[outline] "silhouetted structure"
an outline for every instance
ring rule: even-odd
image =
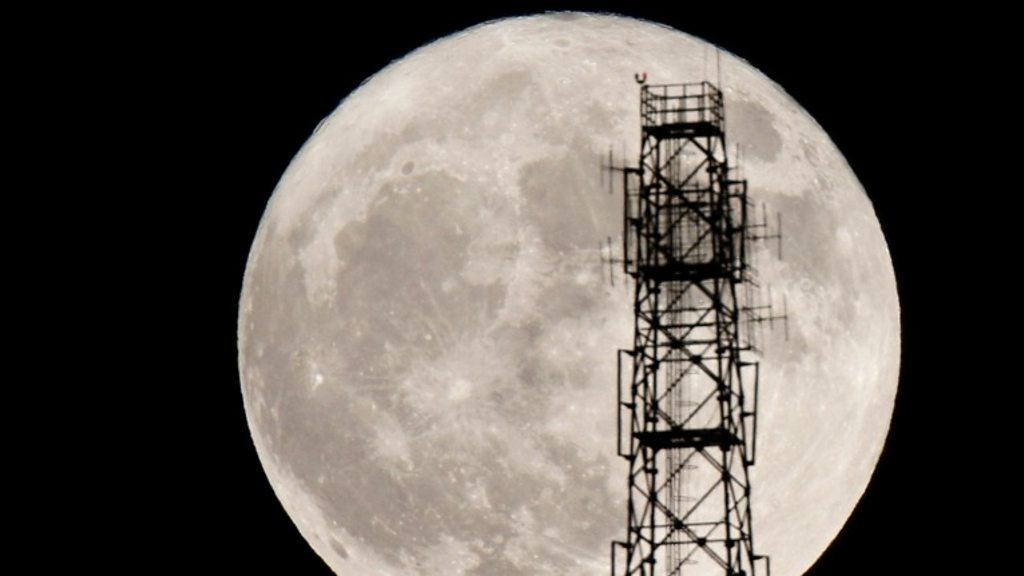
[[[757,287],[749,261],[751,240],[768,238],[766,222],[751,223],[746,183],[727,160],[722,91],[709,82],[690,84],[641,86],[642,139],[639,166],[611,168],[622,173],[624,192],[623,268],[635,281],[635,335],[632,349],[619,351],[618,453],[629,461],[628,527],[627,540],[612,542],[612,573],[643,576],[684,574],[694,562],[714,562],[727,575],[754,575],[759,567],[770,573],[767,557],[755,553],[751,513],[751,490],[748,469],[755,464],[759,365],[748,357],[753,349],[753,326],[784,317],[752,302]],[[631,359],[632,377],[621,374]]]

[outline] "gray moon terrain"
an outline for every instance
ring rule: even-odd
[[[632,296],[623,277],[610,286],[598,243],[621,235],[621,198],[600,182],[600,165],[610,146],[630,160],[639,155],[639,90],[633,74],[645,70],[651,84],[715,80],[715,49],[699,39],[652,23],[606,15],[557,14],[490,22],[425,46],[373,76],[323,121],[287,169],[268,204],[249,255],[238,312],[239,362],[245,408],[255,446],[275,493],[311,547],[339,575],[607,575],[609,541],[626,536],[626,462],[616,456],[615,351],[632,343]],[[789,339],[778,330],[764,333],[757,466],[752,469],[754,525],[758,551],[771,556],[773,574],[791,576],[805,572],[838,533],[869,482],[889,428],[899,372],[899,309],[892,263],[871,203],[840,152],[813,119],[777,85],[739,58],[722,52],[728,142],[737,144],[754,201],[784,215],[784,260],[766,246],[757,252],[760,277],[789,308]]]

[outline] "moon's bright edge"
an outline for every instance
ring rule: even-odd
[[[320,125],[289,166],[267,207],[250,253],[239,303],[239,364],[245,408],[254,444],[276,494],[310,545],[339,574],[574,575],[608,573],[608,542],[626,534],[626,465],[615,454],[615,350],[631,344],[632,298],[621,281],[613,289],[602,275],[598,242],[621,234],[621,202],[599,182],[601,158],[611,146],[635,159],[639,145],[638,90],[632,74],[644,70],[653,84],[706,79],[714,48],[696,38],[649,22],[604,15],[560,14],[496,21],[437,41],[388,66],[355,91]],[[871,477],[888,431],[899,372],[899,308],[891,260],[871,203],[841,154],[816,122],[784,91],[740,58],[721,53],[729,143],[737,143],[753,200],[785,215],[784,261],[765,249],[759,255],[760,276],[780,301],[784,293],[790,309],[789,339],[765,333],[757,464],[751,473],[757,550],[771,555],[774,574],[801,575],[841,529]]]

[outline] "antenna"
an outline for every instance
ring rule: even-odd
[[[776,234],[777,244],[777,251],[778,259],[781,260],[783,259],[782,245],[783,246],[782,240],[783,236],[782,217],[781,212],[776,212],[777,220]]]
[[[602,265],[607,264],[608,266],[609,282],[612,287],[616,286],[615,279],[615,266],[624,264],[625,260],[621,258],[616,258],[614,255],[613,241],[611,236],[608,236],[603,244],[599,240],[598,245]]]
[[[776,212],[776,226],[773,231],[768,225],[767,210],[766,203],[762,203],[762,212],[760,221],[752,224],[749,227],[751,231],[750,240],[757,241],[775,240],[777,257],[782,260],[782,240],[783,236],[782,229],[782,217],[780,212]]]
[[[605,263],[608,267],[608,277],[610,285],[613,287],[615,286],[615,279],[614,268],[615,260],[613,257],[612,238],[608,236],[605,244],[598,242],[598,248],[603,269]]]
[[[787,300],[785,292],[783,295],[783,311],[782,318],[784,325],[784,331],[785,339],[788,343],[789,339],[788,307]]]
[[[616,186],[613,174],[619,174],[622,178],[621,183],[623,198],[623,223],[624,233],[622,239],[622,258],[616,258],[611,247],[611,237],[607,237],[608,247],[608,261],[613,264],[621,264],[625,273],[629,275],[633,262],[629,256],[629,242],[628,237],[630,233],[630,214],[636,201],[639,178],[642,172],[640,168],[618,164],[614,158],[613,145],[609,144],[607,158],[600,164],[601,176],[601,186],[604,187],[607,180],[608,195],[614,195]],[[623,157],[625,157],[625,142],[621,143]],[[599,242],[603,259],[604,246]],[[614,279],[611,279],[612,284],[614,287]],[[628,284],[623,285],[628,289]],[[640,89],[645,90],[645,86]]]

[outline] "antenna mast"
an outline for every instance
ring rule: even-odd
[[[627,539],[612,543],[612,574],[631,576],[678,576],[685,573],[740,575],[770,574],[769,558],[755,553],[751,509],[750,467],[755,463],[759,366],[751,357],[753,346],[749,328],[774,319],[768,306],[753,306],[744,298],[756,284],[749,261],[751,242],[765,236],[748,219],[747,184],[729,164],[726,151],[723,93],[716,84],[640,85],[642,141],[638,166],[611,168],[623,174],[624,206],[623,270],[635,283],[635,324],[633,348],[619,351],[618,453],[629,462]]]

